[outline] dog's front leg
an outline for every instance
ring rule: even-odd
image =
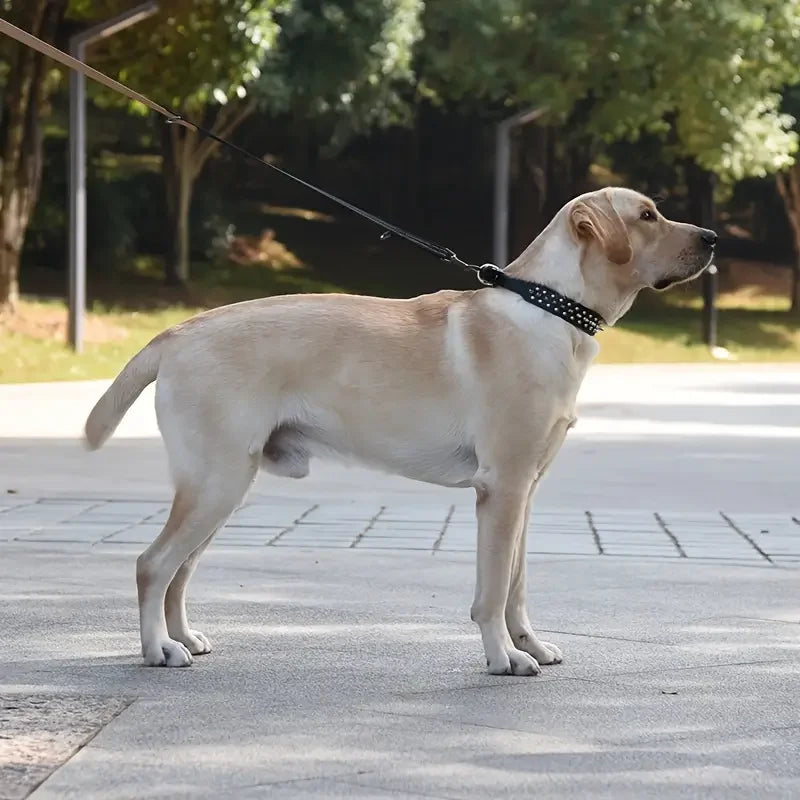
[[[527,531],[533,498],[538,486],[561,447],[568,430],[576,423],[573,417],[558,419],[552,430],[535,479],[528,497],[521,532],[517,542],[513,560],[510,587],[505,613],[507,628],[516,647],[530,654],[542,665],[560,663],[562,659],[561,649],[552,643],[540,641],[532,628],[527,611]]]
[[[536,659],[515,647],[506,625],[505,612],[509,591],[513,558],[525,519],[526,504],[532,487],[532,482],[509,478],[506,482],[498,476],[477,486],[478,547],[477,554],[477,578],[475,598],[471,610],[471,617],[480,627],[489,674],[537,675],[540,670]]]
[[[505,613],[507,628],[516,647],[530,654],[542,665],[562,663],[562,654],[560,648],[552,643],[541,641],[534,632],[528,616],[527,607],[527,555],[526,540],[532,502],[537,486],[538,480],[532,488],[526,506],[521,534],[518,540],[512,564],[512,571],[510,587]]]

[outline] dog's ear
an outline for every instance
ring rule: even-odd
[[[570,222],[578,239],[595,238],[600,243],[606,257],[610,262],[620,265],[629,263],[633,256],[632,247],[627,229],[621,217],[614,207],[607,193],[603,193],[600,198],[589,198],[576,201],[570,212]]]

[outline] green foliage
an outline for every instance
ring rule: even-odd
[[[157,101],[191,114],[254,91],[271,112],[288,112],[293,119],[327,121],[335,144],[374,125],[389,125],[407,120],[410,85],[418,79],[418,94],[433,100],[502,111],[530,105],[548,105],[552,120],[565,121],[580,103],[584,132],[611,141],[636,138],[644,132],[663,137],[673,158],[690,157],[728,181],[778,171],[790,163],[798,142],[790,117],[780,111],[780,90],[800,79],[795,51],[800,41],[800,0],[550,0],[260,0],[161,0],[161,13],[102,44],[94,56],[115,65],[120,79],[153,95]],[[116,13],[129,4],[121,0],[71,0],[71,17],[96,19]]]
[[[93,62],[105,65],[120,80],[166,106],[195,115],[204,113],[207,107],[246,97],[257,88],[256,97],[270,110],[335,122],[337,137],[375,124],[388,125],[403,119],[407,109],[401,92],[412,78],[412,48],[421,35],[419,18],[424,0],[344,0],[320,2],[309,0],[161,0],[159,14],[97,45],[92,54]],[[70,9],[73,19],[96,20],[110,16],[129,6],[128,0],[72,0]],[[96,94],[101,103],[117,103],[121,100],[103,91]]]
[[[790,117],[779,112],[779,92],[784,84],[798,81],[797,47],[800,42],[800,1],[794,0],[577,0],[554,4],[549,0],[442,0],[427,5],[424,21],[426,32],[423,60],[426,91],[434,98],[495,104],[512,108],[533,104],[549,106],[553,120],[562,120],[580,102],[588,107],[587,130],[607,140],[634,139],[644,131],[668,138],[675,156],[693,158],[728,181],[775,171],[787,165],[797,144]]]
[[[122,82],[144,93],[161,104],[188,114],[202,114],[207,105],[222,105],[235,98],[245,98],[250,84],[260,76],[260,68],[277,32],[274,13],[281,0],[160,0],[157,14],[97,45],[92,52],[93,62],[101,63]],[[75,18],[102,19],[131,6],[122,0],[72,0],[71,11]],[[101,97],[108,102],[122,102],[104,91]]]
[[[412,63],[413,47],[421,35],[420,16],[424,0],[295,0],[280,10],[276,17],[281,29],[275,47],[267,56],[260,88],[268,107],[274,112],[288,112],[293,115],[332,122],[334,143],[373,125],[384,126],[403,121],[408,117],[404,89],[413,78]]]

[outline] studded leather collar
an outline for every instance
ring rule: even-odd
[[[526,281],[509,276],[493,265],[484,265],[478,272],[479,280],[489,286],[500,287],[516,293],[526,301],[555,316],[559,317],[586,334],[593,336],[606,324],[602,316],[591,309],[557,292],[542,284]]]

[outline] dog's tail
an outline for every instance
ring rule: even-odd
[[[156,337],[129,361],[91,411],[85,425],[85,443],[90,450],[99,449],[114,432],[122,418],[145,387],[156,379],[163,349],[168,332]]]

